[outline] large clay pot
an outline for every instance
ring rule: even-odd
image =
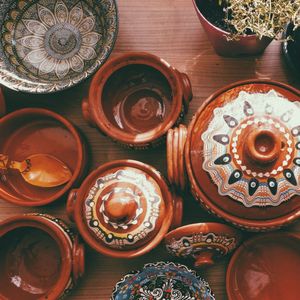
[[[84,272],[84,246],[78,242],[78,236],[73,233],[62,221],[49,215],[37,214],[27,214],[10,218],[0,223],[0,299],[11,299],[34,300],[46,299],[53,300],[60,299],[71,291]]]
[[[215,50],[219,55],[224,56],[252,55],[261,54],[270,43],[273,39],[266,37],[260,39],[254,34],[250,35],[240,36],[238,40],[228,40],[230,33],[223,30],[214,25],[205,18],[201,11],[201,6],[202,8],[207,0],[192,0],[198,17],[207,35]]]
[[[168,176],[170,181],[183,189],[187,183],[185,172],[187,172],[190,188],[195,198],[209,211],[242,228],[253,231],[273,230],[290,223],[300,217],[300,121],[300,92],[296,89],[284,84],[268,80],[260,80],[256,79],[234,83],[219,90],[207,99],[195,115],[187,130],[183,125],[176,129],[169,130],[168,137],[167,153],[168,163]]]
[[[162,59],[151,54],[135,52],[126,54],[110,60],[97,72],[92,81],[89,90],[89,94],[87,98],[83,100],[82,109],[84,117],[92,127],[96,127],[104,134],[121,144],[131,148],[140,149],[148,148],[156,145],[162,143],[168,130],[180,122],[187,111],[192,97],[191,83],[187,75],[178,71]]]
[[[39,206],[48,204],[60,198],[68,192],[73,186],[77,184],[82,177],[86,166],[87,161],[85,145],[80,135],[73,125],[63,117],[58,114],[48,110],[35,108],[26,108],[11,113],[0,119],[0,153],[8,156],[10,160],[22,161],[31,155],[36,154],[48,154],[57,158],[68,166],[72,173],[70,181],[63,185],[56,187],[47,188],[34,186],[29,184],[24,180],[19,171],[13,169],[1,171],[0,190],[0,198],[17,205],[28,206]]]
[[[107,163],[99,167],[86,178],[79,189],[71,190],[67,205],[67,211],[70,219],[74,220],[82,236],[87,243],[98,252],[109,256],[121,258],[129,258],[139,256],[146,253],[158,245],[170,228],[180,226],[182,215],[182,199],[171,192],[168,184],[159,172],[152,167],[141,162],[130,160],[120,160]]]

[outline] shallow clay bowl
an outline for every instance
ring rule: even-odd
[[[198,276],[195,271],[189,269],[185,266],[171,262],[159,262],[146,264],[140,271],[131,272],[124,277],[117,283],[111,296],[111,300],[117,300],[152,299],[183,299],[214,300],[215,298],[207,282]]]
[[[0,14],[1,26],[0,38],[1,42],[0,53],[1,58],[0,67],[0,83],[12,89],[32,93],[47,93],[59,91],[70,87],[84,80],[98,69],[108,57],[113,48],[117,33],[118,20],[115,0],[84,1],[54,0],[22,1],[6,0],[2,2]]]
[[[18,205],[29,206],[41,206],[53,202],[61,197],[82,177],[86,163],[85,147],[81,139],[79,134],[71,123],[61,116],[53,112],[43,109],[33,109],[29,108],[16,111],[7,115],[0,120],[0,129],[1,133],[0,140],[0,153],[8,155],[11,160],[21,161],[34,154],[49,154],[57,158],[68,166],[72,173],[72,179],[64,185],[52,188],[43,188],[34,186],[29,184],[24,180],[19,171],[11,169],[1,173],[0,188],[0,197],[5,200]]]
[[[83,101],[82,108],[85,119],[89,122],[91,126],[96,127],[104,134],[116,141],[131,148],[141,149],[160,144],[165,137],[168,130],[181,121],[187,109],[192,98],[192,91],[190,81],[187,75],[178,71],[162,59],[151,54],[138,52],[136,53],[129,53],[110,60],[96,73],[91,83],[88,97]]]
[[[0,223],[0,299],[19,299],[26,300],[57,299],[68,294],[84,271],[84,248],[78,241],[78,237],[72,233],[68,227],[60,220],[51,216],[38,214],[20,215],[6,220]]]
[[[183,226],[171,231],[166,235],[164,240],[167,250],[170,254],[179,258],[191,258],[195,260],[195,267],[205,267],[214,264],[219,259],[235,250],[241,242],[241,233],[236,229],[227,225],[219,223],[197,223]]]
[[[243,243],[234,254],[231,259],[227,270],[226,279],[226,287],[229,300],[237,300],[244,299],[259,300],[263,299],[282,300],[282,299],[295,300],[299,299],[300,265],[300,235],[295,233],[281,232],[277,233],[265,234],[257,236]]]

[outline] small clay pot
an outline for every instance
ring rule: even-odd
[[[169,131],[167,139],[167,156],[169,181],[182,190],[189,187],[195,198],[209,211],[239,227],[252,231],[260,231],[275,230],[282,226],[287,225],[300,217],[300,187],[299,183],[300,173],[300,135],[299,110],[300,92],[296,89],[284,84],[268,80],[260,80],[256,79],[234,83],[219,90],[209,97],[197,112],[187,130],[183,125]]]
[[[165,237],[164,241],[168,252],[172,255],[179,258],[191,258],[195,260],[194,267],[198,268],[201,267],[206,267],[212,265],[221,258],[229,254],[237,248],[241,242],[242,236],[238,230],[230,226],[219,223],[196,223],[183,226],[169,232]]]
[[[174,228],[181,225],[182,211],[182,201],[181,197],[172,193],[167,183],[160,173],[152,167],[141,162],[130,160],[120,160],[107,163],[99,167],[86,178],[80,188],[71,191],[67,204],[67,212],[70,219],[75,221],[80,233],[86,242],[98,252],[112,257],[125,258],[136,257],[146,253],[158,245],[168,231],[170,227]]]
[[[6,112],[6,107],[4,95],[1,86],[0,89],[0,117],[4,116]]]
[[[146,53],[137,53],[126,54],[110,60],[97,72],[92,81],[89,90],[89,94],[87,98],[83,100],[82,109],[84,117],[92,127],[97,127],[103,134],[108,136],[117,142],[130,148],[143,149],[160,144],[164,138],[168,130],[180,122],[188,109],[189,103],[192,98],[192,92],[190,80],[185,73],[181,73],[171,66],[165,61],[156,56]]]
[[[250,299],[257,300],[266,299],[279,300],[286,299],[295,300],[299,298],[300,264],[300,237],[299,233],[283,232],[259,235],[245,242],[236,250],[231,259],[226,274],[226,287],[228,298],[230,300]]]
[[[270,43],[271,43],[272,39],[267,37],[260,39],[255,34],[240,36],[238,40],[228,40],[230,33],[223,30],[214,25],[205,18],[201,11],[201,8],[206,5],[206,0],[192,0],[198,17],[209,39],[217,54],[230,57],[234,56],[245,55],[256,55],[261,54]]]
[[[0,119],[0,129],[1,133],[0,142],[0,154],[8,155],[11,160],[22,161],[31,155],[36,154],[49,154],[55,157],[68,166],[72,173],[72,177],[70,181],[61,186],[48,188],[32,186],[24,180],[19,171],[13,169],[2,171],[0,179],[0,197],[5,200],[18,205],[27,206],[39,206],[48,204],[60,198],[68,192],[80,179],[83,175],[87,160],[85,146],[79,134],[73,125],[67,120],[61,116],[49,110],[34,108],[26,108],[11,113]]]
[[[47,299],[52,300],[59,299],[68,294],[75,285],[84,272],[84,246],[78,242],[78,236],[73,233],[62,221],[49,215],[37,214],[27,214],[10,218],[0,223],[0,299],[20,299],[24,300]]]

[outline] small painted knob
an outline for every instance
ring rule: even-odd
[[[249,158],[257,163],[262,164],[269,164],[275,161],[279,157],[281,148],[281,142],[271,130],[263,129],[256,129],[251,132],[247,137],[245,144],[245,150]]]

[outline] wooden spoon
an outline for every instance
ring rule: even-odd
[[[69,168],[65,164],[55,157],[51,155],[47,154],[38,154],[32,155],[20,162],[16,161],[9,161],[8,156],[0,154],[0,170],[15,169],[19,170],[20,174],[21,174],[25,181],[32,185],[40,187],[54,187],[62,185],[71,180],[72,174]]]

